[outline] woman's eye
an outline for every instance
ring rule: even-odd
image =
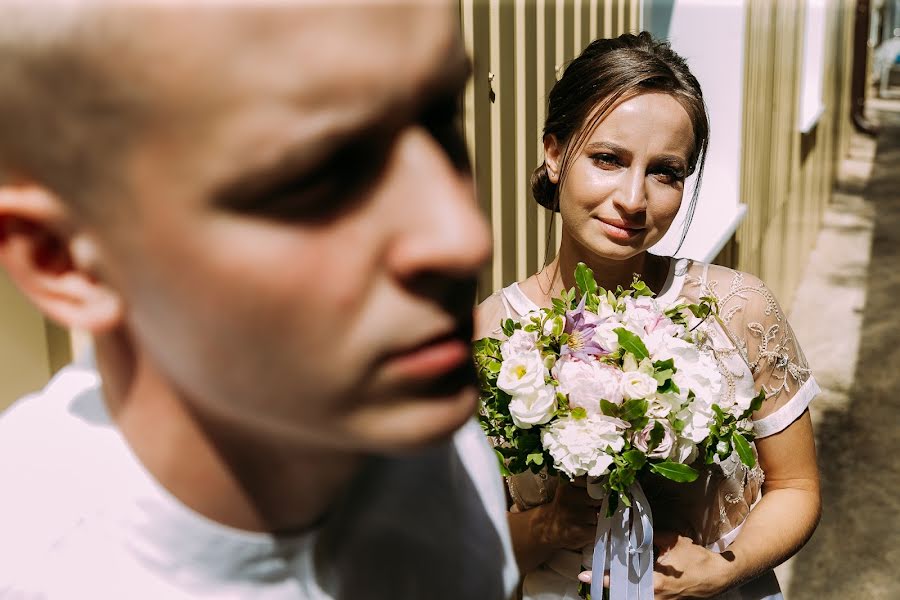
[[[679,171],[669,168],[662,168],[657,170],[653,173],[660,182],[667,184],[674,184],[684,180],[684,175]]]
[[[594,154],[591,158],[594,162],[600,166],[618,166],[619,162],[618,158],[614,155],[605,153]]]

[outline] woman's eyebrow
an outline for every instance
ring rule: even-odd
[[[687,164],[687,160],[681,156],[670,154],[661,154],[653,157],[653,162],[670,166],[681,168],[685,168]]]
[[[587,144],[585,147],[585,151],[590,152],[598,152],[604,150],[623,155],[631,156],[632,152],[626,148],[610,141],[596,141]]]

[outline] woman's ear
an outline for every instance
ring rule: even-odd
[[[563,149],[561,144],[557,140],[556,136],[552,134],[548,134],[543,138],[544,147],[545,163],[549,179],[554,184],[559,184],[559,175]]]
[[[29,184],[0,184],[0,262],[16,285],[43,314],[64,326],[94,333],[107,331],[119,324],[122,318],[122,301],[118,292],[99,277],[99,249],[95,241],[77,225],[70,207],[45,188]]]

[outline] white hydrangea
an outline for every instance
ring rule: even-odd
[[[596,477],[606,474],[614,460],[606,451],[621,452],[625,442],[623,434],[629,425],[622,420],[602,415],[592,415],[578,420],[572,417],[561,417],[544,428],[541,438],[543,446],[553,457],[555,468],[571,477],[587,476]]]

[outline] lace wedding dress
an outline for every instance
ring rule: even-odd
[[[656,297],[665,306],[681,298],[697,303],[702,295],[718,298],[720,320],[704,322],[708,338],[727,385],[726,394],[755,394],[754,390],[765,389],[768,398],[754,417],[757,439],[772,435],[784,429],[801,415],[819,390],[782,310],[765,284],[753,276],[722,267],[680,259],[671,259],[667,281]],[[751,470],[737,460],[704,468],[699,478],[691,484],[678,484],[655,475],[642,480],[642,486],[651,504],[655,530],[675,531],[714,551],[721,552],[736,538],[746,517],[760,497],[764,474],[758,465]],[[578,599],[576,575],[581,571],[582,552],[562,550],[524,578],[522,592],[525,600]],[[479,322],[497,328],[488,335],[503,338],[498,325],[502,319],[518,317],[539,308],[515,283],[486,299],[479,311]],[[514,511],[521,511],[552,501],[558,481],[544,472],[537,474],[527,472],[507,479]],[[717,597],[721,600],[771,600],[783,599],[774,573],[770,570],[757,579]]]

